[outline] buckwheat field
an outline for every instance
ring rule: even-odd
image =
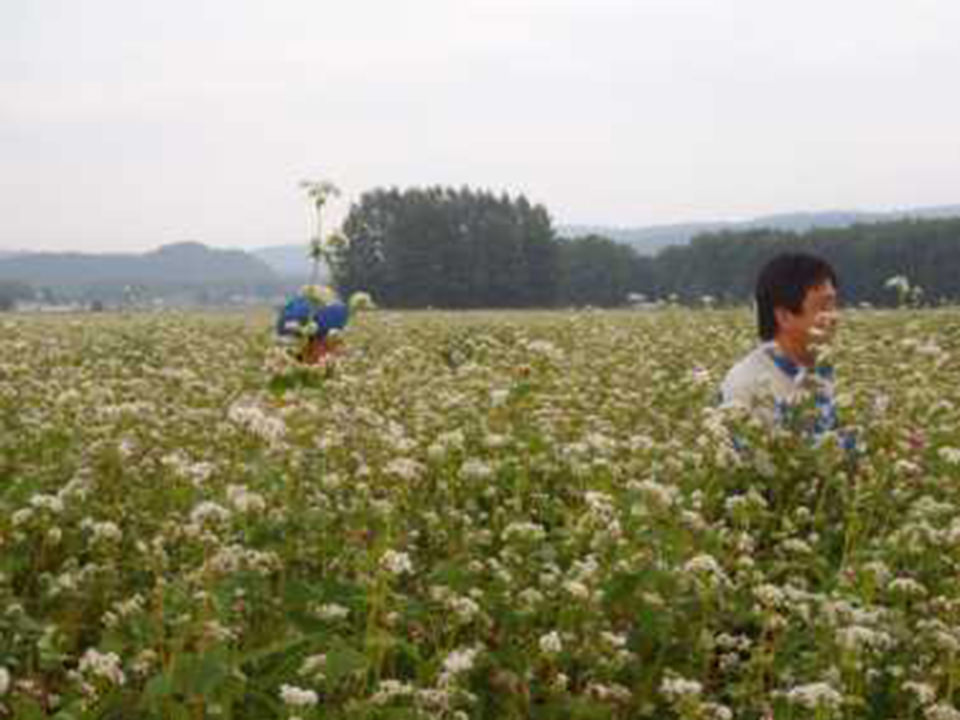
[[[843,431],[857,439],[854,450],[785,430],[773,433],[715,405],[719,383],[729,366],[755,343],[754,318],[746,311],[664,309],[533,313],[369,313],[349,329],[335,365],[298,368],[273,343],[270,314],[8,315],[0,326],[0,717],[229,719],[414,718],[955,719],[960,713],[960,311],[847,310],[832,351]]]

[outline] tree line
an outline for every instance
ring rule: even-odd
[[[650,299],[674,297],[684,302],[700,302],[708,296],[718,302],[741,303],[751,298],[757,270],[777,252],[802,250],[818,254],[833,264],[840,277],[845,302],[895,303],[896,295],[884,284],[892,275],[905,275],[913,284],[922,286],[929,301],[960,298],[960,219],[906,220],[803,232],[764,229],[699,235],[686,245],[665,248],[654,256],[641,255],[632,248],[596,234],[568,239],[557,236],[547,209],[524,198],[482,191],[436,187],[423,189],[377,189],[364,194],[350,209],[342,230],[348,241],[336,244],[329,260],[334,281],[342,295],[365,289],[385,306],[403,308],[545,307],[590,305],[604,307],[623,305],[642,295]]]
[[[741,301],[751,296],[758,269],[775,254],[785,251],[806,251],[823,257],[834,267],[839,277],[843,298],[848,302],[888,305],[897,302],[897,295],[886,283],[891,277],[901,275],[922,289],[928,303],[960,300],[960,218],[944,219],[905,219],[889,222],[860,224],[845,228],[811,230],[804,233],[770,230],[707,234],[696,237],[688,245],[667,248],[650,261],[650,293],[661,296],[673,294],[690,301],[709,294],[721,301]]]
[[[636,284],[637,256],[629,247],[596,235],[570,240],[558,239],[547,209],[526,199],[484,191],[436,187],[423,189],[377,189],[364,194],[350,209],[342,230],[349,242],[337,244],[329,259],[334,282],[343,296],[358,290],[370,291],[379,303],[390,307],[413,308],[545,307],[570,304],[619,305]]]
[[[0,279],[0,311],[8,311],[13,309],[19,301],[31,300],[35,297],[35,293],[32,287],[25,283],[15,280],[8,280]]]
[[[334,283],[344,297],[364,289],[382,306],[402,308],[439,308],[619,306],[643,296],[650,300],[674,298],[681,302],[698,303],[708,296],[720,304],[749,302],[758,269],[777,252],[802,249],[823,256],[838,270],[844,302],[896,303],[897,295],[885,282],[897,274],[923,289],[925,302],[960,301],[960,219],[906,219],[808,231],[757,229],[704,233],[685,244],[668,247],[651,256],[638,253],[633,247],[596,234],[559,238],[546,208],[523,197],[466,188],[428,188],[371,190],[353,204],[342,227],[346,242],[333,243],[328,259]],[[54,298],[125,304],[132,288],[149,287],[151,296],[169,296],[193,303],[224,302],[236,292],[269,298],[285,289],[264,265],[240,252],[213,251],[191,243],[165,247],[134,262],[124,257],[37,255],[0,261],[0,312],[30,298],[53,302]],[[155,277],[166,278],[162,286],[138,279]]]

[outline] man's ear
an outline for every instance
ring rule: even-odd
[[[774,307],[774,315],[776,322],[777,330],[786,330],[790,328],[795,317],[794,313],[785,307]]]

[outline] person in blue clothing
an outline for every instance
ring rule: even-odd
[[[330,290],[316,286],[306,286],[295,296],[289,299],[281,310],[277,320],[276,331],[279,337],[301,342],[296,354],[298,361],[309,364],[316,364],[335,351],[339,341],[338,334],[346,328],[350,318],[350,308],[336,297]]]

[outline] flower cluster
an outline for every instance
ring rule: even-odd
[[[662,306],[620,311],[497,313],[376,312],[351,331],[350,349],[321,383],[269,388],[264,373],[296,371],[297,363],[271,347],[270,315],[136,315],[59,318],[14,316],[4,321],[0,365],[0,716],[126,717],[413,718],[586,717],[641,718],[957,718],[957,658],[960,654],[960,354],[955,309],[846,310],[831,350],[837,375],[839,422],[858,439],[853,452],[829,437],[815,445],[715,404],[716,381],[755,339],[751,314],[704,301],[709,310]]]

